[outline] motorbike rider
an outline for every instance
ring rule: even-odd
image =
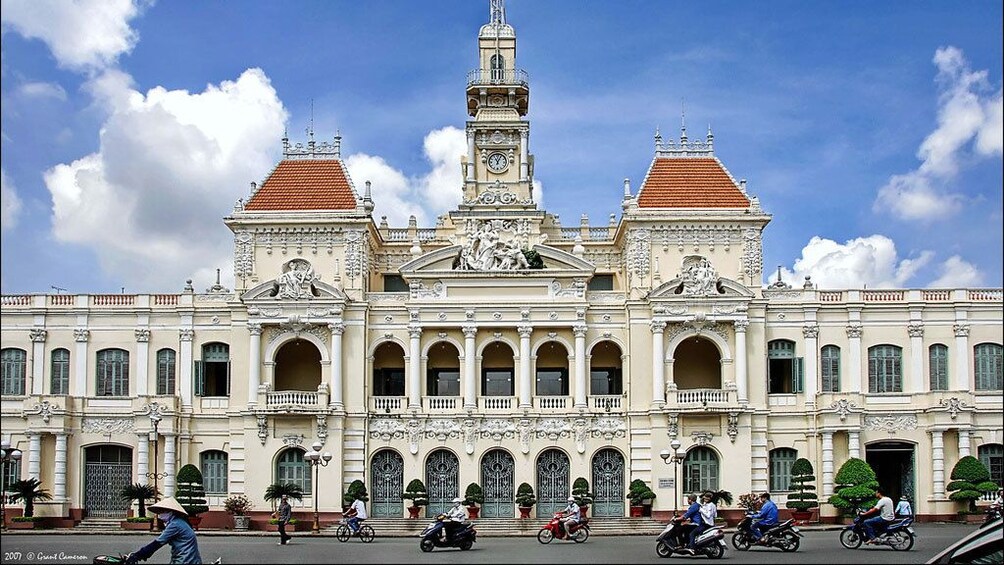
[[[463,525],[467,519],[467,512],[463,505],[463,499],[458,497],[452,500],[453,505],[446,513],[448,520],[444,521],[445,541],[451,541],[454,535]]]
[[[571,527],[580,521],[581,517],[581,510],[575,501],[574,496],[569,496],[567,500],[568,503],[566,507],[562,512],[565,517],[562,521],[562,525],[566,535],[566,539],[571,539]]]
[[[756,544],[760,544],[763,540],[763,533],[778,523],[778,509],[775,503],[771,500],[771,496],[769,492],[762,492],[759,497],[762,506],[758,512],[752,517],[751,532],[754,538]]]
[[[889,524],[891,524],[895,519],[894,507],[891,498],[885,496],[881,489],[875,489],[875,496],[879,499],[875,506],[867,511],[861,514],[862,518],[877,514],[875,517],[866,519],[863,523],[864,532],[868,539],[866,544],[872,544],[876,543],[876,537],[885,531]]]
[[[717,516],[717,507],[712,501],[712,496],[710,492],[706,492],[701,495],[700,517],[697,528],[690,532],[689,541],[687,552],[692,555],[696,553],[695,543],[697,538],[700,534],[714,525],[714,521]]]
[[[678,547],[685,544],[686,531],[690,529],[690,525],[696,526],[701,522],[700,513],[701,506],[697,499],[696,494],[688,494],[687,496],[689,507],[681,519],[680,533],[676,542]]]

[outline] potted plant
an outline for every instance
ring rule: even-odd
[[[343,511],[347,511],[349,506],[357,499],[366,502],[369,500],[367,490],[363,482],[357,479],[350,484],[343,495]]]
[[[959,513],[966,520],[978,521],[982,519],[976,512],[976,501],[982,497],[983,493],[994,492],[999,488],[997,484],[991,481],[989,472],[985,465],[978,459],[972,456],[967,456],[960,459],[953,468],[950,477],[952,481],[946,486],[946,490],[952,491],[948,499],[966,504],[966,509]]]
[[[471,482],[467,487],[465,491],[465,498],[464,502],[467,506],[470,519],[477,519],[479,516],[479,506],[477,505],[484,503],[484,496],[482,488],[476,483]]]
[[[738,505],[746,511],[749,512],[758,512],[762,505],[759,500],[759,495],[752,493],[746,493],[739,496]]]
[[[198,529],[201,519],[200,515],[208,510],[202,474],[198,468],[190,463],[180,469],[177,476],[177,486],[175,497],[188,514],[190,523],[194,529]]]
[[[790,492],[787,497],[786,507],[792,510],[792,518],[798,521],[809,521],[812,516],[812,509],[818,507],[818,500],[815,492],[813,469],[810,461],[804,458],[799,458],[792,464],[791,475]]]
[[[12,482],[8,487],[7,495],[11,503],[23,502],[24,508],[22,516],[13,518],[12,529],[33,529],[41,520],[34,516],[34,502],[51,500],[51,496],[47,490],[42,488],[39,480],[36,477]]]
[[[519,485],[516,493],[515,500],[520,512],[520,518],[523,519],[528,518],[533,506],[537,501],[532,486],[525,482],[524,482]]]
[[[156,498],[158,494],[153,485],[138,483],[124,485],[120,492],[120,499],[130,503],[134,500],[138,501],[138,516],[128,518],[119,524],[123,529],[130,530],[139,530],[152,528],[152,518],[146,516],[146,501]]]
[[[590,490],[590,486],[588,480],[583,477],[578,477],[573,482],[571,494],[580,508],[583,518],[587,517],[589,507],[593,501],[594,495]]]
[[[412,500],[412,505],[408,507],[410,518],[417,518],[422,506],[427,506],[429,502],[427,494],[427,490],[424,484],[421,480],[416,478],[410,481],[401,497],[403,499]]]
[[[835,477],[835,487],[834,494],[828,498],[828,502],[841,511],[845,519],[854,516],[861,507],[869,505],[876,500],[874,493],[879,486],[875,472],[866,461],[858,458],[849,458],[840,468]]]
[[[653,499],[657,496],[644,481],[640,479],[635,479],[629,485],[629,490],[626,497],[630,502],[630,517],[642,517],[643,513],[643,503]]]
[[[234,525],[234,530],[243,531],[249,530],[250,526],[250,517],[248,514],[254,506],[247,496],[243,494],[238,494],[228,497],[224,502],[224,508],[227,513],[233,517]]]

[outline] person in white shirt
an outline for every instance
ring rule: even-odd
[[[861,515],[863,517],[879,514],[876,517],[866,519],[863,524],[864,531],[868,539],[867,544],[874,544],[877,535],[883,533],[891,522],[895,520],[895,515],[893,503],[891,499],[883,494],[881,489],[876,489],[875,496],[879,499],[875,506]]]
[[[459,498],[454,498],[452,502],[453,506],[446,512],[449,520],[444,523],[444,527],[446,538],[448,541],[454,534],[466,521],[468,516],[466,510],[463,505],[463,499]]]
[[[897,504],[895,509],[895,513],[896,517],[903,518],[912,517],[912,509],[910,503],[908,499],[905,495],[902,495],[899,500]]]
[[[712,494],[706,491],[701,497],[700,514],[700,521],[697,528],[693,529],[690,534],[687,551],[691,554],[695,554],[695,543],[698,536],[703,532],[714,525],[715,518],[717,517],[717,507],[712,501]]]
[[[567,500],[568,503],[566,507],[563,511],[565,517],[562,522],[563,527],[566,535],[566,539],[571,539],[571,534],[570,530],[571,526],[579,522],[581,517],[581,512],[580,508],[575,501],[575,497],[569,496]]]
[[[365,503],[357,497],[352,503],[350,507],[346,512],[344,516],[348,518],[348,524],[354,536],[359,530],[359,524],[368,517],[365,507]]]

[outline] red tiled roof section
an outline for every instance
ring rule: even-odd
[[[246,211],[327,210],[353,210],[356,206],[356,199],[351,188],[347,174],[340,160],[303,159],[305,160],[282,160],[245,206]]]
[[[650,208],[747,208],[750,203],[717,160],[713,158],[657,158],[653,164],[638,197],[638,206]]]

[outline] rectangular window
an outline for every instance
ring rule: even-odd
[[[831,345],[827,345],[822,348],[821,353],[821,368],[820,366],[822,386],[821,392],[825,393],[840,392],[840,351],[838,347]]]
[[[568,393],[568,371],[564,368],[538,368],[536,376],[536,394],[539,396],[566,396]]]
[[[613,282],[614,277],[610,274],[595,274],[589,281],[587,285],[587,290],[592,291],[612,291],[614,287]]]
[[[869,372],[869,393],[897,393],[902,392],[902,373],[901,348],[890,345],[882,345],[869,348],[868,368]]]
[[[460,385],[459,387],[460,374],[458,370],[452,369],[429,369],[428,376],[427,394],[430,396],[460,396]]]
[[[619,395],[623,393],[621,371],[619,368],[612,368],[592,367],[590,374],[590,395]]]
[[[978,459],[986,466],[990,473],[990,479],[1000,487],[1004,486],[1004,446],[997,444],[989,444],[978,447]]]
[[[158,352],[157,363],[157,373],[156,377],[157,387],[157,395],[175,395],[175,387],[176,355],[175,351],[170,349],[163,349]]]
[[[227,479],[228,475],[228,458],[227,453],[220,451],[209,451],[201,454],[201,470],[203,474],[205,493],[212,495],[226,495],[228,491]]]
[[[383,276],[384,282],[384,292],[409,292],[410,290],[409,286],[400,275],[392,275],[388,274]]]
[[[222,343],[205,344],[202,349],[203,359],[195,362],[195,396],[214,397],[224,397],[229,396],[229,386],[231,365],[229,355],[229,346]]]
[[[1002,377],[1002,369],[1004,365],[1002,361],[1002,345],[987,343],[977,345],[974,349],[974,360],[975,388],[980,391],[995,391],[1004,389],[1004,377]]]
[[[791,476],[791,469],[797,456],[797,451],[787,448],[779,448],[769,452],[770,466],[770,491],[786,491],[790,490]]]
[[[935,344],[930,347],[929,354],[930,391],[943,391],[948,390],[948,347],[941,344]]]
[[[374,396],[404,396],[405,392],[405,372],[404,368],[382,368],[380,369],[374,369],[374,375],[373,392]]]
[[[96,372],[97,380],[96,392],[97,396],[129,396],[129,357],[126,351],[117,349],[101,350],[97,354],[97,368]]]
[[[57,349],[52,352],[51,375],[51,383],[50,394],[55,395],[65,395],[69,394],[69,380],[70,358],[69,351],[65,349]]]
[[[513,371],[510,369],[483,369],[482,376],[482,396],[514,396]]]
[[[803,359],[795,356],[795,343],[787,340],[775,340],[768,343],[768,378],[769,394],[792,394],[801,392],[803,388]]]
[[[20,480],[21,474],[21,460],[17,461],[12,461],[4,463],[4,472],[2,476],[2,489],[5,494],[11,485]]]
[[[26,367],[26,362],[27,356],[24,350],[13,348],[3,349],[0,355],[0,367],[2,367],[2,394],[19,396],[25,394]]]

